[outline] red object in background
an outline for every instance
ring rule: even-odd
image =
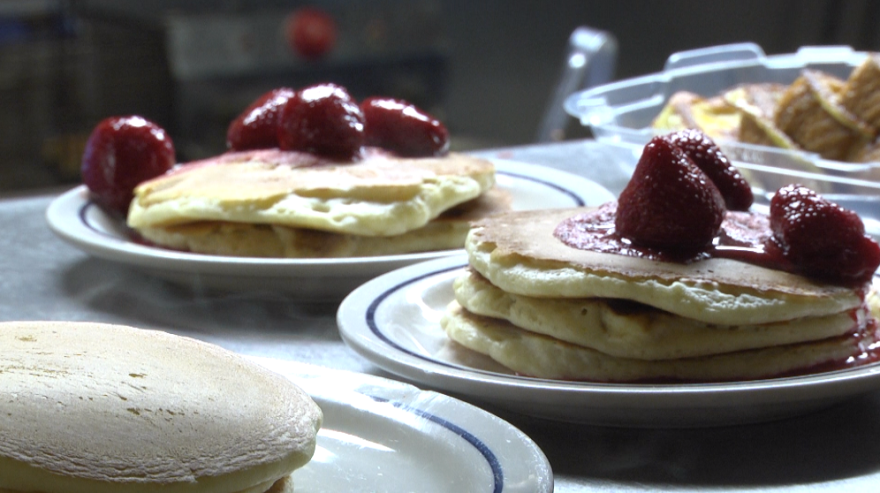
[[[334,19],[326,12],[314,7],[303,7],[293,12],[288,18],[286,24],[286,36],[288,44],[292,50],[300,56],[308,60],[317,60],[332,50],[335,45],[337,34],[337,28]]]

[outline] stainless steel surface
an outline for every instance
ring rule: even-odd
[[[693,430],[631,430],[569,425],[516,416],[490,408],[525,432],[545,451],[553,468],[558,493],[628,491],[875,491],[880,475],[880,393],[873,393],[839,406],[799,418],[759,425]],[[329,367],[387,376],[344,346],[336,332],[335,304],[309,305],[274,292],[218,293],[174,286],[114,263],[94,259],[55,238],[46,225],[43,214],[56,193],[0,199],[0,268],[3,274],[0,284],[0,320],[86,320],[128,324],[139,327],[160,329],[212,342],[241,353],[308,362]],[[618,192],[626,181],[627,165],[615,151],[593,141],[486,151],[482,154],[576,170]]]

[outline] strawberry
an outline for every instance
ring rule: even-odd
[[[683,150],[688,156],[712,181],[724,197],[727,209],[744,211],[748,210],[753,201],[753,195],[750,187],[737,169],[722,152],[718,146],[709,137],[699,130],[686,129],[665,136],[669,141]]]
[[[309,152],[336,159],[354,159],[359,153],[364,141],[364,114],[343,86],[326,83],[311,86],[299,91],[282,106],[278,128],[278,140],[281,149]]]
[[[391,98],[373,97],[363,101],[360,105],[365,117],[366,145],[381,147],[402,156],[415,157],[444,155],[448,152],[449,142],[449,135],[445,126],[438,120],[414,105],[405,101]]]
[[[725,213],[724,200],[715,185],[686,155],[682,150],[663,137],[655,137],[646,145],[630,181],[619,197],[615,227],[619,235],[630,240],[635,245],[669,250],[692,251],[704,248],[710,244],[718,232]]]
[[[277,88],[263,94],[253,102],[229,125],[227,133],[227,146],[230,150],[237,151],[278,147],[278,122],[281,107],[295,94],[294,90],[289,88]]]
[[[139,116],[126,116],[103,119],[93,130],[86,143],[81,168],[82,180],[89,190],[94,200],[110,212],[126,215],[133,196],[133,190],[139,183],[165,173],[175,164],[175,150],[171,139],[161,127]]]
[[[880,245],[865,234],[864,224],[855,212],[846,209],[826,199],[807,187],[800,185],[789,185],[779,189],[771,201],[769,218],[773,235],[767,250],[776,250],[805,275],[831,281],[854,282],[867,282],[880,265]]]

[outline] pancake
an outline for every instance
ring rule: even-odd
[[[863,301],[859,290],[814,282],[804,277],[734,260],[717,258],[681,264],[571,248],[555,238],[552,232],[562,220],[591,209],[578,208],[538,211],[518,211],[501,214],[476,222],[468,236],[466,246],[470,266],[497,287],[509,293],[540,298],[586,298],[593,297],[616,298],[636,301],[682,317],[710,324],[741,326],[756,325],[849,312],[862,306]]]
[[[238,223],[217,221],[204,221],[164,227],[142,228],[139,232],[144,238],[155,244],[169,248],[207,254],[253,257],[324,258],[356,257],[399,254],[462,248],[470,226],[471,221],[509,210],[512,199],[508,191],[493,187],[481,196],[447,210],[423,227],[397,235],[389,236],[367,236],[335,233],[305,228],[297,228],[275,225]]]
[[[295,493],[293,478],[289,475],[273,482],[269,481],[248,489],[237,492],[235,493]],[[27,491],[13,490],[0,488],[0,493],[32,493],[34,492]],[[74,491],[72,490],[59,490],[62,491]]]
[[[420,228],[449,208],[478,197],[494,185],[494,165],[488,161],[457,154],[442,157],[394,158],[376,152],[355,163],[316,162],[315,158],[291,151],[263,150],[234,153],[214,159],[189,164],[138,186],[129,211],[128,225],[137,230],[208,221],[272,225],[365,236],[386,236],[397,235]]]
[[[766,347],[780,346],[841,336],[852,331],[855,319],[863,320],[867,317],[864,308],[830,315],[759,325],[715,325],[681,317],[641,304],[603,298],[538,298],[508,293],[496,287],[474,271],[468,270],[453,282],[456,302],[470,313],[504,320],[522,329],[595,350],[614,357],[644,360],[664,360],[699,357]]]
[[[734,352],[702,357],[650,361],[612,356],[601,352],[521,329],[506,321],[472,314],[453,301],[444,314],[441,324],[450,338],[463,346],[488,356],[518,374],[540,378],[605,382],[672,381],[722,381],[758,379],[801,371],[819,365],[842,362],[862,354],[865,346],[875,342],[876,323],[867,324],[856,333],[809,342]]]
[[[0,324],[0,344],[5,354],[0,366],[0,395],[4,395],[0,415],[0,491],[55,493],[125,493],[168,492],[255,493],[292,491],[290,473],[311,460],[322,419],[321,410],[302,390],[287,379],[213,345],[165,333],[105,324],[52,322],[9,322]]]

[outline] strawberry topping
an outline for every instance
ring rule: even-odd
[[[231,122],[227,132],[227,146],[230,150],[237,151],[278,147],[278,124],[281,107],[295,94],[295,90],[288,88],[277,88],[263,94],[250,105],[235,119]]]
[[[401,156],[413,157],[436,156],[447,154],[449,146],[449,135],[445,126],[438,120],[407,101],[389,98],[374,97],[363,101],[361,105],[365,118],[365,128],[367,145],[385,148]]]
[[[727,209],[732,210],[747,211],[752,204],[753,195],[750,187],[738,170],[723,153],[719,147],[709,137],[699,130],[686,129],[665,136],[672,144],[682,149],[688,156],[712,181],[721,193],[724,198]]]
[[[88,188],[94,200],[108,210],[126,216],[133,195],[133,190],[141,182],[163,174],[175,164],[175,150],[171,139],[161,127],[139,116],[126,116],[105,118],[93,130],[86,144],[81,166],[81,174],[83,182]]]
[[[715,185],[690,159],[682,150],[663,137],[655,137],[646,145],[630,181],[619,197],[615,227],[618,234],[636,245],[675,250],[699,250],[710,244],[718,232],[725,213],[724,200]]]
[[[357,157],[364,142],[364,115],[357,103],[351,97],[345,88],[334,84],[318,84],[299,91],[284,104],[281,111],[278,129],[278,140],[281,149],[309,152],[341,160],[351,160]]]
[[[868,281],[880,265],[880,245],[865,234],[864,224],[855,212],[846,209],[822,197],[812,190],[801,185],[788,185],[778,190],[771,201],[770,210],[770,224],[773,234],[765,248],[771,252],[776,251],[805,275],[821,279],[846,282],[851,281],[859,282]]]

